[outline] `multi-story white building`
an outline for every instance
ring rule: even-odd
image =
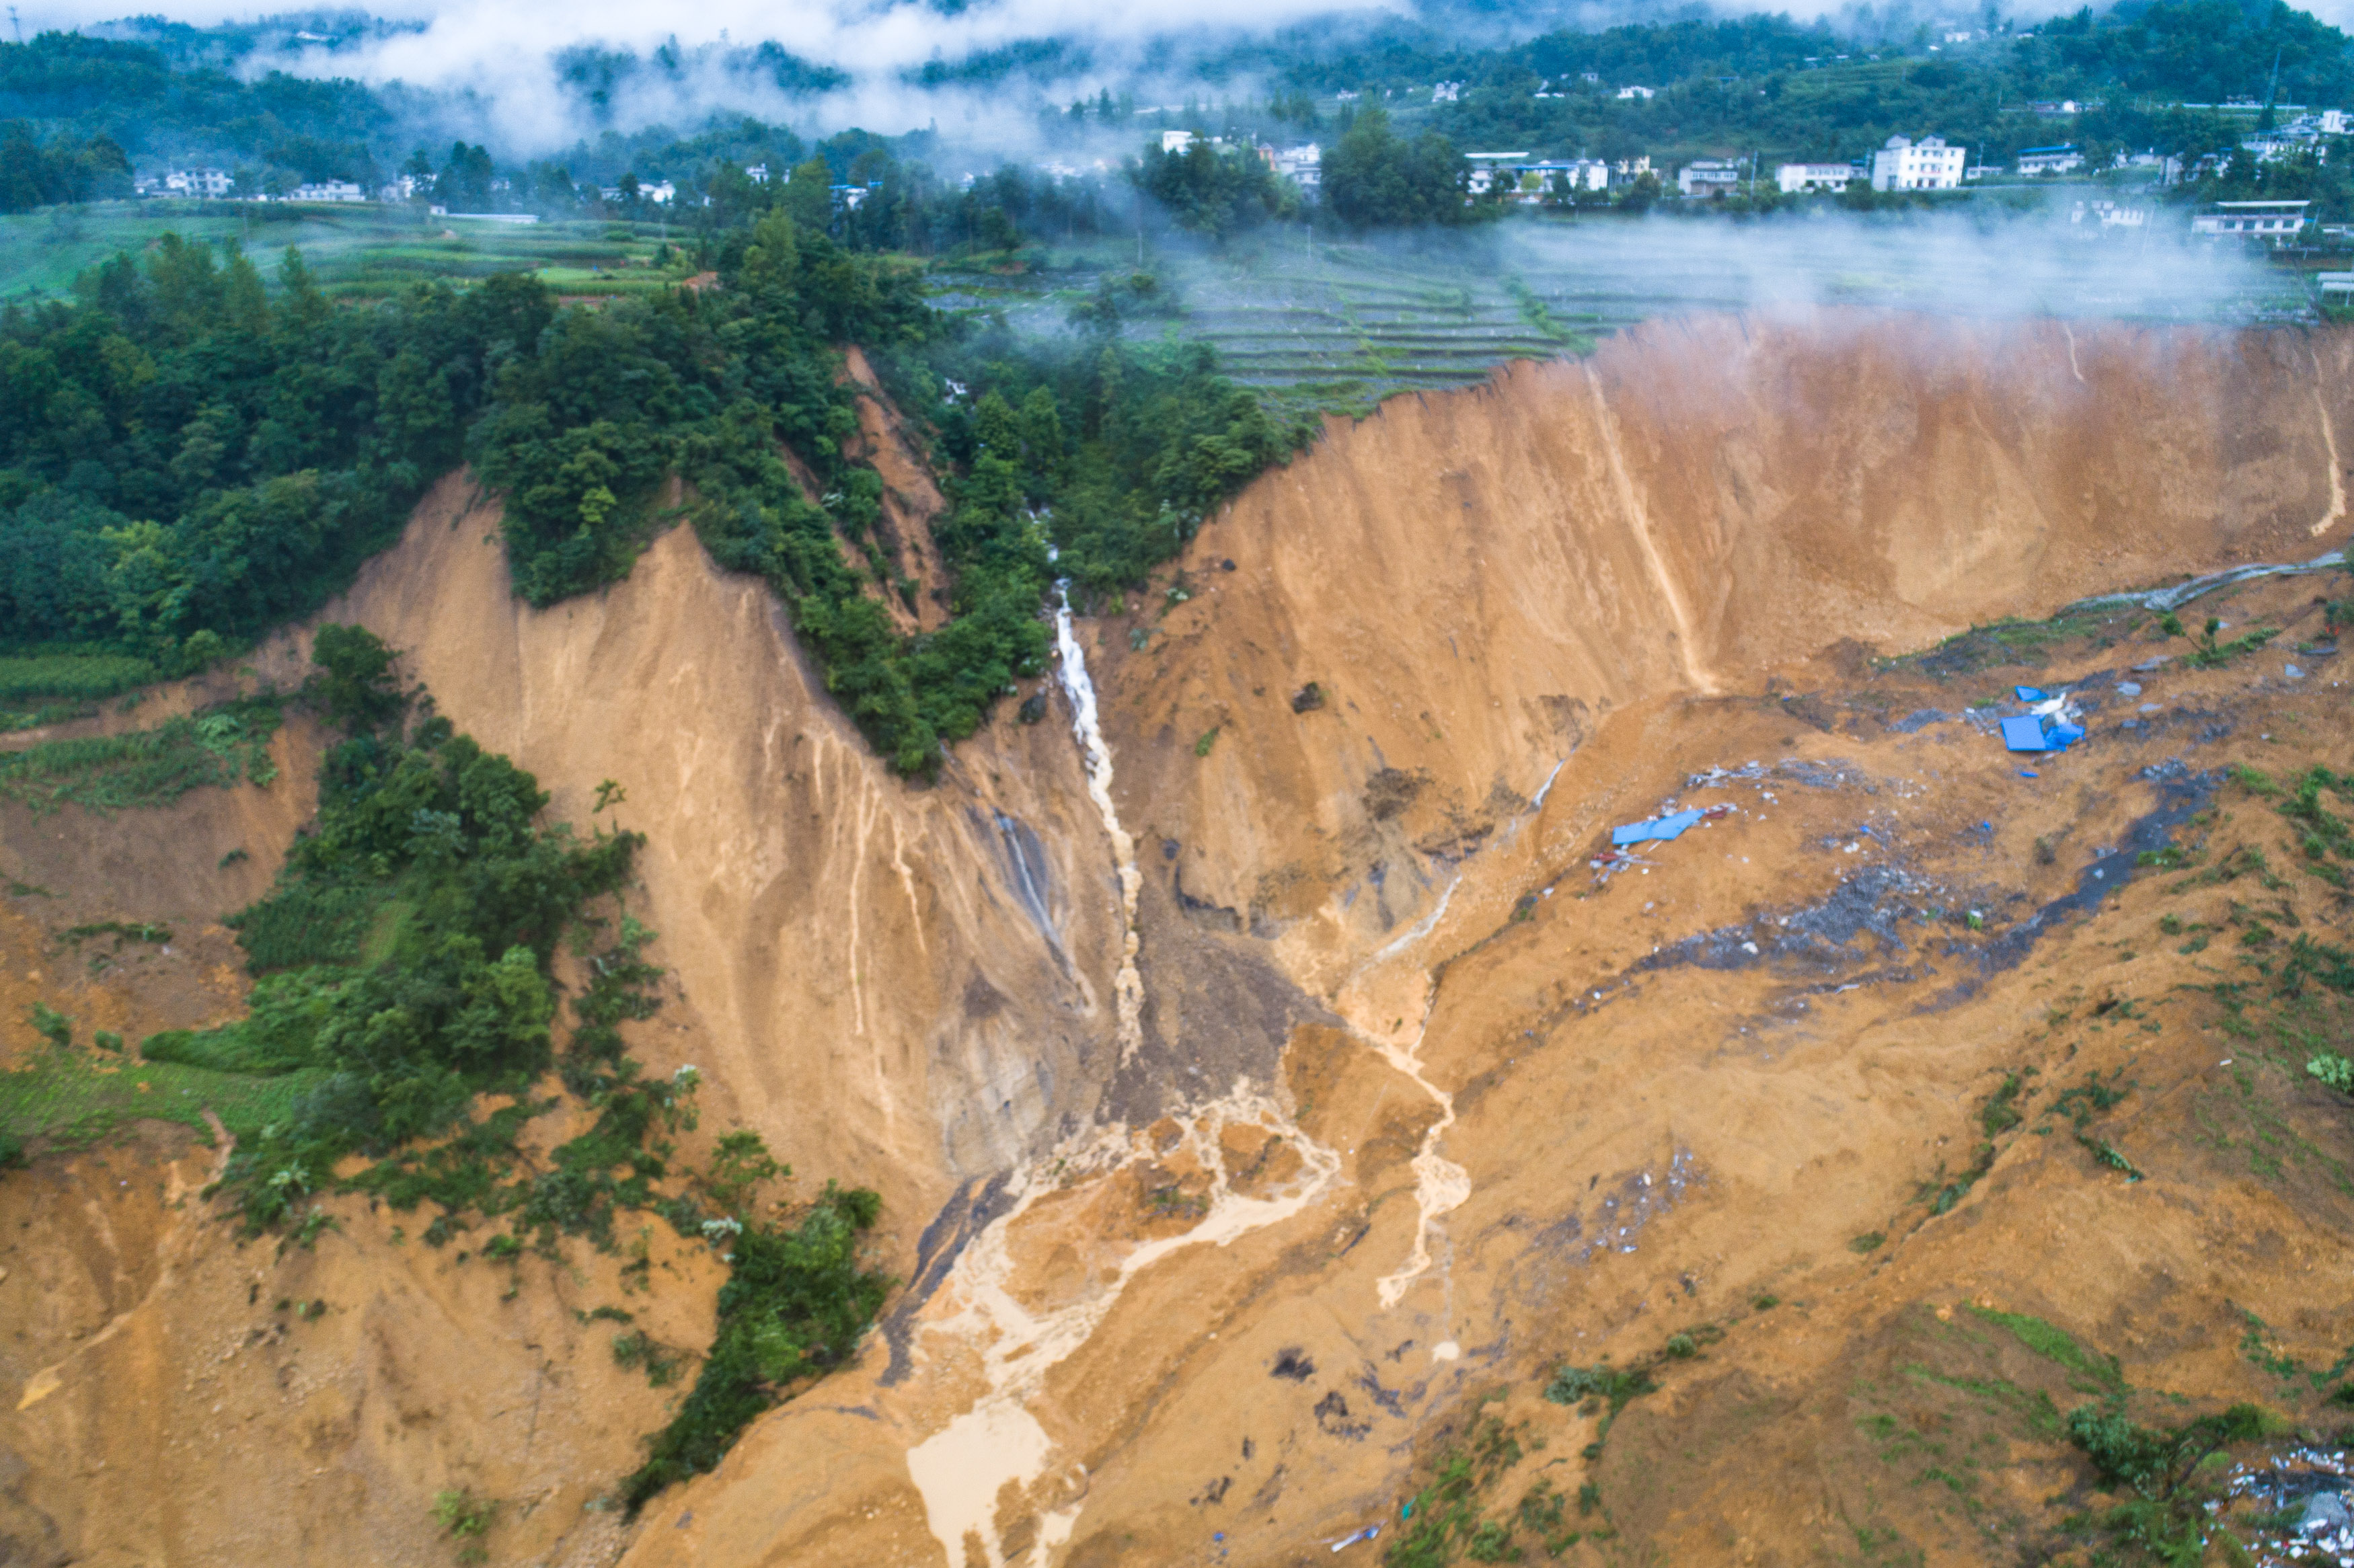
[[[1778,189],[1785,194],[1843,189],[1858,176],[1858,171],[1853,165],[1844,163],[1795,163],[1779,165],[1776,174]]]
[[[1884,146],[1874,154],[1872,170],[1872,186],[1875,191],[1956,189],[1960,185],[1967,150],[1947,145],[1941,137],[1931,135],[1915,142],[1898,134],[1889,138]]]
[[[368,199],[365,189],[355,182],[333,180],[298,185],[283,199],[293,202],[333,203],[360,203]]]
[[[1540,186],[1553,185],[1567,191],[1601,191],[1608,186],[1610,175],[1609,164],[1600,159],[1580,158],[1574,160],[1548,161],[1529,164],[1526,172],[1539,175]]]
[[[2090,233],[2114,229],[2139,229],[2147,228],[2152,210],[2146,207],[2122,204],[2107,199],[2096,199],[2088,203],[2080,201],[2074,204],[2070,216],[2071,225],[2090,226]]]

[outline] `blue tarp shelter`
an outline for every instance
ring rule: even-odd
[[[1999,722],[2008,750],[2014,752],[2043,752],[2062,750],[2085,737],[2085,731],[2082,726],[2054,720],[2047,726],[2042,716],[2031,714],[2002,718]]]
[[[2044,752],[2053,748],[2037,715],[2025,715],[2001,718],[1999,722],[2002,735],[2008,749],[2013,752]]]
[[[1659,819],[1616,827],[1612,832],[1612,844],[1619,846],[1651,841],[1673,840],[1702,820],[1702,812],[1688,810]]]

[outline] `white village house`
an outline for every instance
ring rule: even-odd
[[[2073,172],[2085,166],[2085,160],[2079,149],[2072,144],[2023,149],[2017,159],[2016,171],[2021,176],[2057,175]]]
[[[168,170],[161,177],[146,176],[134,182],[134,193],[143,196],[226,197],[234,185],[233,176],[226,171],[208,167],[191,170]]]
[[[1486,194],[1492,189],[1512,187],[1517,182],[1516,165],[1525,163],[1531,155],[1527,150],[1499,152],[1473,152],[1463,154],[1469,166],[1469,191],[1475,195]]]
[[[2211,238],[2234,238],[2280,243],[2292,239],[2304,228],[2310,202],[2302,200],[2221,202],[2209,211],[2193,216],[2192,233]]]
[[[1844,163],[1795,163],[1780,164],[1776,171],[1777,189],[1786,194],[1843,189],[1860,175],[1854,165]]]
[[[1314,142],[1278,151],[1274,154],[1273,166],[1278,175],[1289,178],[1304,189],[1315,188],[1320,180],[1320,146]]]
[[[1679,189],[1685,196],[1703,196],[1732,194],[1738,189],[1744,165],[1735,160],[1696,160],[1678,170],[1677,180]]]

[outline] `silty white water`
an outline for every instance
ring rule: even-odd
[[[1115,1008],[1123,1065],[1131,1058],[1141,1039],[1142,983],[1137,962],[1140,948],[1137,912],[1141,876],[1136,863],[1132,840],[1121,826],[1110,792],[1113,762],[1098,722],[1097,696],[1075,631],[1066,580],[1060,585],[1055,620],[1059,658],[1058,679],[1071,705],[1074,733],[1081,747],[1089,794],[1097,807],[1115,853],[1122,908],[1122,953],[1115,981]]]
[[[1393,1308],[1431,1265],[1430,1234],[1434,1222],[1469,1200],[1472,1188],[1467,1170],[1438,1153],[1444,1136],[1457,1119],[1451,1093],[1441,1089],[1424,1075],[1420,1054],[1437,997],[1437,982],[1425,969],[1417,1029],[1411,1044],[1402,1047],[1393,1043],[1384,1030],[1360,1030],[1389,1065],[1421,1086],[1440,1107],[1440,1117],[1426,1132],[1411,1166],[1416,1180],[1417,1224],[1413,1249],[1400,1269],[1376,1281],[1377,1297],[1384,1309]],[[1460,874],[1448,885],[1430,916],[1378,952],[1367,967],[1369,970],[1427,937],[1444,915],[1462,878]],[[1522,823],[1537,816],[1565,759],[1557,760],[1532,799],[1526,813],[1507,832],[1506,840],[1516,836]],[[1450,1340],[1434,1354],[1452,1360]]]
[[[1022,1172],[1015,1203],[969,1245],[943,1286],[939,1300],[947,1312],[925,1325],[925,1341],[942,1334],[978,1357],[985,1392],[970,1407],[906,1455],[910,1476],[924,1500],[928,1522],[952,1563],[964,1564],[976,1543],[988,1568],[1002,1568],[1006,1561],[996,1526],[1001,1493],[1008,1483],[1027,1493],[1046,1472],[1055,1444],[1030,1408],[1049,1370],[1086,1344],[1134,1277],[1164,1256],[1198,1244],[1221,1245],[1300,1212],[1320,1193],[1341,1169],[1339,1154],[1308,1139],[1272,1098],[1238,1081],[1230,1094],[1183,1113],[1178,1150],[1158,1154],[1122,1124],[1073,1139],[1048,1160]],[[1104,1181],[1135,1160],[1188,1156],[1213,1178],[1204,1218],[1186,1233],[1136,1244],[1108,1275],[1095,1269],[1076,1300],[1032,1309],[1013,1291],[1013,1231],[1042,1197],[1082,1181]],[[1111,758],[1098,725],[1097,701],[1066,598],[1055,614],[1061,682],[1071,701],[1090,789],[1118,857],[1126,932],[1116,992],[1124,1055],[1140,1037],[1142,986],[1136,964],[1135,906],[1141,876],[1111,798]],[[1223,1132],[1247,1123],[1288,1142],[1303,1161],[1299,1177],[1271,1196],[1253,1198],[1233,1191],[1224,1161]],[[1075,1530],[1084,1499],[1084,1469],[1075,1465],[1068,1483],[1073,1500],[1041,1513],[1032,1562],[1043,1568]]]

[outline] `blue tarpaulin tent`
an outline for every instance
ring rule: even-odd
[[[1612,844],[1620,846],[1654,840],[1672,840],[1701,821],[1702,813],[1698,810],[1684,810],[1664,818],[1613,828]]]
[[[2008,749],[2013,752],[2043,752],[2052,749],[2052,742],[2047,736],[2038,717],[2031,715],[2003,717],[1999,723]]]

